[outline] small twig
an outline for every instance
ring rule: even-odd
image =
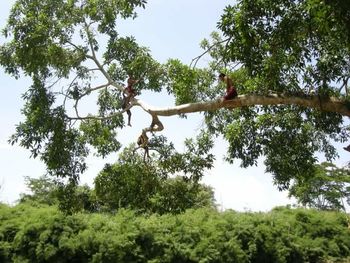
[[[76,49],[79,50],[84,51],[84,49],[78,46],[71,42],[72,41],[67,40],[67,43],[72,46]]]
[[[123,88],[118,85],[111,77],[104,68],[97,58],[93,45],[89,30],[89,26],[85,21],[85,29],[87,34],[88,40],[92,55],[88,55],[87,53],[86,57],[92,60],[93,60],[97,67],[105,77],[108,81],[109,84],[112,85],[121,90],[123,90]]]
[[[343,83],[339,89],[338,88],[338,92],[341,92],[342,89],[345,88],[346,97],[348,94],[348,82],[350,78],[350,76],[349,76],[345,78],[343,78]]]
[[[77,101],[74,107],[76,110],[76,117],[72,117],[68,116],[67,118],[71,120],[87,120],[91,119],[96,120],[107,120],[112,118],[116,116],[124,113],[132,107],[134,105],[130,105],[126,108],[122,110],[116,112],[110,115],[106,116],[89,115],[87,116],[79,116],[78,110],[77,107],[78,104]]]
[[[111,85],[111,83],[107,83],[105,84],[104,84],[97,86],[96,87],[87,89],[86,91],[79,96],[79,100],[80,99],[85,96],[92,92],[100,89],[105,88]]]
[[[214,43],[206,49],[203,53],[196,57],[192,59],[191,64],[190,62],[190,67],[192,67],[192,63],[194,62],[193,68],[195,68],[199,60],[212,49],[216,46],[225,42],[227,42],[231,39],[229,38],[226,39],[215,43]]]
[[[106,120],[110,119],[119,114],[122,114],[122,112],[117,112],[113,114],[108,116],[103,117],[99,116],[95,116],[91,115],[82,117],[79,116],[75,117],[68,117],[70,116],[66,117],[70,120]]]
[[[64,106],[66,104],[66,100],[67,98],[71,99],[73,99],[69,97],[68,94],[71,88],[75,81],[78,77],[78,75],[76,75],[69,85],[66,91],[66,94],[62,94],[66,97],[65,98],[63,102]]]

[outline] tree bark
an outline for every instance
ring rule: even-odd
[[[241,95],[232,100],[224,101],[220,98],[220,99],[204,102],[191,103],[165,108],[159,108],[147,105],[147,104],[140,100],[135,100],[135,105],[138,105],[151,115],[164,116],[170,116],[189,113],[208,111],[213,111],[222,108],[230,109],[244,107],[258,105],[266,106],[271,105],[295,105],[307,108],[314,108],[322,111],[338,113],[339,114],[350,117],[350,110],[345,101],[333,97],[323,98],[319,96],[295,96],[287,95],[271,94],[266,96],[258,95]]]

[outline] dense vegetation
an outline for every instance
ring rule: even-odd
[[[179,176],[172,178],[165,174],[166,168],[156,161],[144,163],[140,154],[131,155],[123,154],[115,164],[107,165],[96,178],[94,190],[87,186],[79,186],[70,194],[66,196],[66,189],[49,177],[27,178],[27,183],[30,193],[23,194],[17,206],[0,205],[0,262],[265,262],[347,262],[350,258],[350,232],[348,215],[340,211],[344,207],[340,205],[344,193],[342,177],[346,176],[346,171],[327,164],[317,166],[318,174],[312,179],[318,183],[294,184],[292,193],[302,204],[321,209],[317,210],[301,208],[280,207],[265,213],[227,211],[223,212],[217,211],[212,189],[189,177]],[[329,171],[323,167],[337,168]],[[63,212],[58,208],[66,205]],[[178,159],[183,155],[176,153]]]
[[[0,64],[7,73],[17,78],[28,76],[32,82],[23,96],[25,103],[22,111],[24,118],[9,141],[21,145],[46,164],[49,177],[27,178],[31,194],[23,195],[17,206],[0,205],[0,262],[350,262],[350,235],[347,215],[339,212],[350,195],[349,170],[318,162],[316,154],[323,153],[329,162],[338,157],[333,142],[346,142],[350,136],[350,130],[339,111],[323,110],[325,103],[335,101],[344,108],[343,115],[350,116],[348,86],[350,67],[350,3],[345,0],[280,0],[242,1],[226,7],[218,24],[218,31],[202,42],[204,53],[193,60],[194,64],[189,66],[174,58],[162,64],[152,58],[150,50],[139,45],[133,36],[120,36],[117,30],[119,20],[136,18],[136,8],[146,8],[146,0],[17,0],[2,32],[7,41],[0,45]],[[211,153],[215,136],[222,136],[228,143],[226,159],[231,162],[239,158],[243,167],[257,164],[257,160],[262,157],[278,188],[287,190],[304,206],[321,210],[278,208],[266,213],[239,213],[232,211],[219,212],[216,208],[212,189],[199,183],[206,169],[212,168],[215,157]],[[145,160],[135,143],[124,149],[116,163],[106,165],[96,178],[94,188],[78,185],[80,176],[87,168],[85,161],[93,147],[98,155],[104,157],[121,149],[122,145],[117,135],[125,126],[121,108],[124,84],[129,75],[140,79],[136,87],[137,91],[165,92],[174,97],[177,106],[157,110],[135,97],[129,107],[140,106],[152,119],[152,123],[139,132],[148,139],[142,150],[151,150],[151,156]],[[186,139],[184,152],[180,153],[163,136],[154,134],[164,128],[157,116],[182,115],[181,107],[193,112],[203,111],[204,129],[196,139]],[[242,96],[226,104],[215,100],[223,89],[217,82],[217,74],[221,70],[233,79]],[[97,99],[96,109],[84,116],[80,112],[80,102],[93,96]],[[207,53],[211,58],[206,68],[196,68],[197,61]],[[257,99],[277,99],[272,103],[253,103]],[[292,103],[296,97],[310,104]],[[242,98],[253,101],[242,108]]]
[[[346,217],[340,213],[301,209],[277,208],[267,213],[238,213],[233,211],[219,212],[209,209],[188,210],[180,215],[162,215],[136,216],[132,210],[120,210],[116,215],[80,213],[70,216],[63,215],[55,206],[33,206],[22,204],[15,207],[0,206],[0,262],[225,262],[347,262],[346,258],[350,259],[350,237]]]
[[[118,137],[118,131],[126,126],[121,111],[122,92],[128,75],[141,79],[135,87],[138,93],[145,91],[169,93],[175,100],[176,104],[192,105],[187,112],[203,111],[205,130],[215,136],[221,135],[228,143],[226,159],[230,162],[240,159],[243,167],[254,165],[263,156],[267,172],[271,173],[277,186],[282,189],[288,189],[293,180],[300,180],[300,174],[309,177],[314,173],[314,166],[318,160],[316,154],[323,153],[328,162],[338,157],[333,142],[346,142],[350,136],[349,128],[335,106],[325,111],[322,105],[334,100],[346,110],[341,113],[346,116],[350,115],[348,95],[350,60],[350,38],[349,34],[350,2],[346,0],[325,1],[321,0],[265,0],[257,1],[243,0],[226,7],[217,25],[217,31],[201,43],[204,51],[210,58],[206,68],[195,68],[196,63],[203,55],[198,56],[192,65],[185,65],[175,57],[162,64],[152,58],[151,50],[138,44],[134,36],[121,36],[118,31],[119,21],[127,19],[131,24],[139,7],[147,9],[147,0],[121,0],[117,1],[99,0],[17,0],[11,11],[7,24],[2,32],[6,39],[0,47],[0,64],[8,74],[20,79],[24,74],[32,80],[23,97],[25,102],[23,109],[24,120],[18,125],[10,142],[19,144],[45,163],[50,174],[62,178],[68,178],[71,184],[78,183],[79,177],[86,169],[86,159],[92,147],[103,157],[118,150],[123,146]],[[243,98],[252,99],[248,107],[240,107],[241,98],[237,98],[238,108],[233,109],[217,102],[215,109],[227,108],[215,111],[204,107],[205,103],[221,96],[223,89],[218,83],[217,76],[221,70],[231,77]],[[164,128],[158,116],[179,115],[180,111],[174,105],[159,111],[136,97],[129,107],[140,106],[152,119],[152,123],[139,132],[150,137]],[[82,101],[97,98],[96,107],[84,116],[80,110]],[[273,104],[254,104],[256,96],[266,100],[272,93],[277,96]],[[280,95],[309,102],[302,106],[294,101],[279,102]]]

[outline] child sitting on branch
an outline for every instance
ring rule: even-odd
[[[234,88],[232,79],[227,76],[223,73],[220,73],[219,76],[219,80],[225,83],[226,85],[226,93],[224,97],[223,96],[223,101],[225,101],[233,99],[238,96],[238,94],[235,87]]]

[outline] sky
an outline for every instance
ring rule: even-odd
[[[119,25],[120,32],[125,35],[133,35],[139,44],[148,47],[156,60],[163,62],[170,58],[176,58],[187,64],[195,57],[202,53],[199,44],[204,38],[208,38],[211,32],[216,30],[216,25],[219,20],[225,6],[235,2],[227,0],[149,0],[145,10],[139,9],[137,20],[124,22]],[[271,175],[264,173],[263,159],[260,160],[258,166],[245,169],[239,167],[239,161],[231,165],[222,160],[228,145],[219,137],[213,150],[216,156],[215,167],[211,170],[206,172],[202,182],[213,187],[215,191],[215,196],[220,209],[233,209],[239,211],[268,211],[277,206],[291,204],[295,204],[295,200],[288,199],[287,192],[279,192],[273,184]],[[45,173],[45,167],[39,160],[30,158],[30,152],[16,145],[12,146],[8,144],[9,137],[14,133],[16,124],[23,120],[21,113],[23,102],[21,96],[30,84],[30,80],[24,78],[17,80],[7,75],[0,68],[0,83],[1,87],[0,106],[0,168],[0,201],[11,204],[18,200],[20,193],[26,192],[24,177],[37,178]],[[166,117],[160,118],[166,129],[160,133],[174,142],[177,150],[182,151],[184,138],[196,136],[203,125],[203,117],[199,114],[189,114],[187,119],[180,119],[176,117]],[[126,127],[117,135],[126,145],[131,142],[135,142],[142,128],[149,126],[150,122],[150,116],[137,108],[132,108],[132,127]],[[111,155],[106,159],[90,156],[87,161],[89,169],[81,178],[81,183],[93,186],[93,179],[103,167],[106,162],[113,163],[117,158],[117,153]],[[161,107],[174,105],[173,98],[144,92],[138,97],[151,105]],[[0,28],[3,28],[14,0],[2,0],[0,4]],[[345,152],[340,151],[340,158],[336,161],[336,165],[345,165],[348,157]],[[207,61],[203,59],[200,63],[204,66]],[[0,36],[0,43],[4,43],[4,38]]]

